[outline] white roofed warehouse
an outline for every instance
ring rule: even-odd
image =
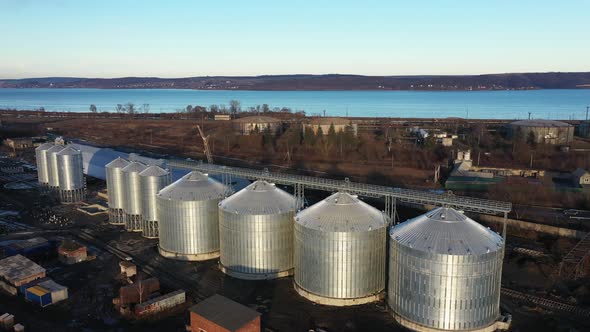
[[[554,120],[548,120],[536,119],[534,120],[524,120],[512,122],[508,126],[508,136],[513,139],[518,139],[527,142],[533,142],[539,144],[559,145],[572,143],[574,138],[574,126],[568,123]]]

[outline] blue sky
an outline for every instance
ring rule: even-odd
[[[108,77],[139,76],[179,77],[211,75],[246,75],[312,73],[342,73],[378,75],[435,74],[466,74],[543,71],[590,71],[590,1],[500,0],[489,1],[477,0],[414,1],[375,0],[353,1],[225,1],[138,1],[0,0],[0,78],[56,76]]]

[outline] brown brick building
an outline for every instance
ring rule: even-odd
[[[260,318],[261,314],[256,311],[220,295],[217,294],[197,304],[190,308],[191,332],[261,332],[261,327]]]

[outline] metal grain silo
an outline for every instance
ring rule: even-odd
[[[294,285],[298,293],[309,300],[322,304],[342,306],[366,303],[380,299],[385,286],[386,242],[388,219],[382,212],[361,201],[356,197],[347,193],[339,192],[300,212],[295,216],[294,273]]]
[[[125,214],[125,228],[127,231],[142,232],[142,205],[141,186],[139,173],[145,170],[147,166],[141,163],[135,161],[130,163],[122,169],[123,179],[123,191],[125,196],[123,209]]]
[[[49,184],[48,165],[48,156],[47,151],[55,144],[49,143],[44,143],[35,149],[36,161],[38,177],[38,181],[42,188],[46,188]]]
[[[139,172],[140,179],[142,202],[142,236],[149,238],[158,238],[158,224],[157,211],[156,196],[159,191],[170,184],[170,173],[166,170],[158,166],[150,166],[140,173]]]
[[[83,171],[82,155],[80,151],[70,146],[67,146],[56,154],[58,169],[58,184],[59,182],[58,194],[60,201],[64,203],[70,203],[82,201],[85,197],[86,186]]]
[[[66,147],[63,145],[57,144],[52,147],[48,149],[46,153],[47,157],[48,181],[48,185],[50,190],[55,191],[59,188],[59,170],[57,160],[57,153],[64,149]]]
[[[290,275],[293,270],[293,219],[296,208],[296,202],[294,197],[274,185],[264,181],[256,181],[240,191],[222,201],[219,206],[220,258],[221,270],[227,274],[242,279],[272,279]]]
[[[223,199],[226,188],[219,182],[199,172],[194,171],[187,174],[175,182],[160,191],[157,196],[157,204],[159,223],[159,251],[162,256],[182,260],[205,260],[219,257],[219,235],[218,204]]]
[[[502,263],[504,254],[504,241],[502,237],[455,210],[448,208],[438,208],[423,215],[400,224],[390,230],[390,246],[388,302],[397,321],[408,328],[416,330],[452,330],[487,331],[500,316],[499,307]]]
[[[124,178],[122,169],[130,164],[128,160],[118,157],[107,164],[106,163],[105,170],[107,188],[109,212],[109,222],[114,225],[125,225],[125,215],[124,211],[125,201],[125,197]]]

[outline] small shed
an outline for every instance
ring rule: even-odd
[[[579,168],[572,173],[572,178],[574,185],[579,186],[586,186],[590,185],[590,172],[586,171],[585,169]]]
[[[235,331],[244,332],[260,332],[261,328],[260,321],[260,313],[252,309],[220,295],[217,294],[206,299],[190,308],[191,332],[216,331],[231,332]]]
[[[62,301],[68,298],[68,288],[64,286],[60,285],[56,283],[53,280],[49,279],[39,283],[34,286],[30,287],[25,290],[25,297],[26,299],[43,307]]]
[[[129,278],[134,276],[137,274],[137,270],[136,265],[128,261],[122,261],[119,263],[121,274],[123,274]]]
[[[74,241],[70,240],[64,240],[58,249],[59,260],[66,264],[73,264],[85,261],[87,260],[87,248],[84,246]]]

